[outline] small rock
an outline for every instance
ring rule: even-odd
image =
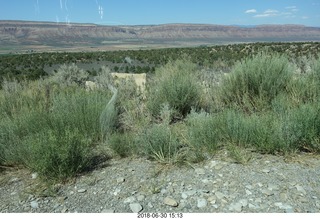
[[[207,206],[207,200],[203,198],[201,198],[197,200],[197,207],[199,208],[203,208]]]
[[[142,211],[143,207],[138,203],[133,203],[129,205],[131,210],[133,213],[137,213],[141,211]]]
[[[218,209],[219,205],[215,204],[211,206],[214,207],[212,208]]]
[[[143,195],[139,195],[137,198],[138,201],[143,201],[145,198],[145,196]]]
[[[162,188],[160,192],[162,194],[168,193],[166,192],[168,191],[164,188]]]
[[[133,196],[131,196],[127,198],[124,200],[124,203],[132,203],[132,202],[136,201],[136,198]]]
[[[258,208],[254,205],[250,203],[249,203],[248,207],[250,208],[248,209],[256,209]]]
[[[115,210],[113,209],[104,209],[100,212],[103,213],[115,213]]]
[[[257,183],[257,184],[260,188],[264,185],[262,183]]]
[[[217,170],[221,170],[224,166],[225,165],[219,164],[214,167],[216,171]]]
[[[280,192],[280,197],[281,201],[286,201],[288,198],[287,194],[282,192],[281,194]]]
[[[64,202],[67,198],[66,196],[58,196],[60,197],[56,197],[58,198],[56,199],[59,203],[63,204]]]
[[[205,174],[205,170],[201,168],[196,168],[195,170],[196,174],[200,175],[204,175]]]
[[[154,207],[150,201],[148,204],[149,209],[150,208],[153,208]]]
[[[117,188],[113,194],[115,196],[119,195],[117,194],[120,193],[121,189]]]
[[[287,213],[294,213],[294,209],[292,207],[290,208],[286,208],[285,211]]]
[[[280,187],[274,184],[268,184],[268,189],[271,190],[278,190],[279,188]]]
[[[257,203],[262,203],[262,199],[260,198],[256,198],[255,201]]]
[[[210,168],[216,167],[215,166],[219,163],[217,161],[211,161],[210,164]]]
[[[273,195],[275,193],[271,190],[267,189],[263,189],[261,192],[266,195],[269,196]]]
[[[229,206],[229,210],[232,212],[238,212],[238,213],[242,211],[242,205],[239,201],[238,203],[232,204]]]
[[[37,209],[39,206],[38,202],[36,201],[32,201],[30,204],[31,208]]]
[[[125,178],[121,177],[117,178],[116,182],[117,180],[117,183],[120,183],[125,182]]]
[[[248,204],[248,200],[246,199],[242,199],[238,202],[241,203],[242,207],[246,207]]]
[[[202,181],[201,179],[202,183],[206,184],[210,182],[209,181],[208,179],[202,179]]]
[[[210,196],[208,199],[208,200],[211,204],[215,204],[216,202],[216,198],[214,196]]]
[[[76,191],[79,193],[84,193],[88,190],[84,189],[80,189]]]
[[[307,203],[310,201],[306,198],[302,197],[301,196],[298,200],[299,203]]]
[[[13,178],[8,182],[11,183],[15,183],[21,181],[21,179],[17,178]]]
[[[192,190],[188,191],[182,192],[181,197],[184,199],[188,198],[190,196],[194,196],[192,195],[196,194],[196,190]]]
[[[265,173],[269,173],[271,171],[268,169],[263,169],[262,172]]]
[[[187,194],[183,192],[181,195],[181,196],[183,199],[187,199],[188,197],[188,195]]]
[[[32,179],[36,179],[38,177],[38,173],[32,173],[31,177]]]
[[[251,191],[246,189],[246,191],[245,189],[246,195],[252,195],[252,192]]]
[[[68,208],[64,207],[61,211],[61,213],[66,213],[68,210]]]
[[[299,191],[297,192],[301,192],[303,195],[306,195],[306,191],[305,190],[302,186],[298,185],[297,184],[296,189]]]
[[[170,206],[175,207],[176,207],[178,206],[178,202],[175,200],[169,197],[165,197],[167,198],[164,198],[163,203]]]
[[[279,206],[279,208],[285,210],[286,213],[294,213],[294,211],[293,207],[287,204],[281,204],[283,205]]]
[[[222,193],[218,191],[216,192],[215,193],[216,197],[219,199],[221,199],[225,197],[226,196]]]

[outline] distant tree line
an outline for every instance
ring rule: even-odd
[[[0,55],[0,83],[3,78],[21,80],[35,80],[41,77],[48,75],[52,69],[57,69],[60,65],[74,63],[78,65],[90,65],[94,66],[86,71],[91,75],[95,75],[97,71],[96,67],[107,65],[113,72],[150,73],[154,73],[156,68],[164,65],[170,61],[179,59],[182,56],[188,56],[191,61],[202,67],[212,68],[223,71],[229,71],[236,62],[256,54],[263,49],[278,53],[285,54],[296,63],[301,66],[305,63],[300,60],[313,57],[318,58],[320,50],[320,42],[263,43],[238,44],[194,47],[186,48],[172,48],[145,50],[106,51],[92,52],[80,52],[72,53],[67,52],[45,53],[19,54]]]

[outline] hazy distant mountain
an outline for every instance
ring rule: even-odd
[[[320,41],[320,27],[309,27],[301,25],[270,25],[248,26],[230,26],[203,24],[175,24],[153,25],[125,26],[106,26],[91,24],[70,24],[70,25],[45,22],[7,21],[0,21],[0,46],[7,46],[44,45],[57,47],[83,45],[91,46],[96,45],[103,45],[114,42],[158,42],[164,43],[169,42],[190,42],[194,41],[205,42],[239,42],[272,41]]]

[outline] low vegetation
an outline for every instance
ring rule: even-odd
[[[35,81],[19,80],[3,80],[0,92],[0,166],[21,165],[37,172],[46,179],[57,179],[62,180],[74,176],[93,167],[97,156],[109,155],[122,157],[133,156],[142,156],[168,164],[199,162],[213,155],[221,149],[226,149],[235,162],[244,164],[250,161],[250,152],[255,151],[260,153],[281,154],[301,152],[320,153],[320,59],[316,57],[304,61],[305,66],[300,65],[288,55],[268,50],[263,50],[236,63],[229,72],[217,73],[222,69],[215,69],[210,65],[204,67],[186,55],[179,59],[170,61],[155,70],[155,74],[148,74],[147,85],[144,93],[139,92],[135,83],[131,80],[113,84],[110,75],[111,70],[103,66],[92,79],[100,85],[89,91],[85,89],[84,82],[91,76],[75,65],[61,66],[55,74]]]

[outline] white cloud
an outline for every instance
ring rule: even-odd
[[[268,17],[273,17],[278,15],[276,14],[272,14],[264,13],[262,14],[258,14],[254,16],[255,18]]]
[[[302,19],[309,19],[309,17],[307,16],[303,16]]]
[[[252,17],[258,18],[267,17],[272,17],[279,16],[280,14],[278,10],[271,9],[267,9],[267,10],[262,13],[263,14],[258,14]]]
[[[255,9],[250,9],[246,11],[244,12],[246,13],[257,13],[257,10]]]
[[[289,6],[284,8],[293,12],[296,12],[300,10],[296,7],[298,6]]]
[[[264,14],[275,14],[279,12],[279,11],[271,9],[269,9],[265,11]]]
[[[296,9],[298,7],[294,6],[289,6],[284,8],[288,9]]]

